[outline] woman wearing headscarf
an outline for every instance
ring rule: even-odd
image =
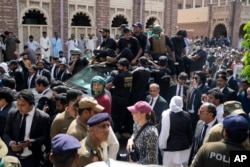
[[[180,167],[182,166],[182,163],[184,163],[188,161],[192,139],[192,128],[190,114],[182,110],[183,105],[183,101],[181,97],[179,96],[175,96],[171,99],[169,109],[164,111],[162,114],[162,122],[161,130],[159,138],[159,147],[162,152],[163,162],[163,166]]]
[[[134,123],[133,133],[131,138],[128,140],[127,149],[127,150],[130,154],[130,158],[133,162],[137,162],[141,164],[158,164],[158,132],[156,127],[155,126],[156,121],[155,120],[155,116],[150,105],[145,101],[139,101],[132,106],[127,107],[127,108],[131,113],[133,117]]]

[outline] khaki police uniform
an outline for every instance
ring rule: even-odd
[[[229,167],[230,163],[230,151],[241,151],[245,150],[242,145],[234,143],[231,142],[225,139],[219,142],[206,143],[200,148],[195,157],[192,163],[191,167],[211,167],[215,166],[224,167]]]
[[[78,152],[80,156],[80,164],[79,162],[78,167],[82,167],[93,162],[100,161],[108,160],[107,159],[107,146],[106,142],[103,142],[99,148],[96,148],[91,140],[91,139],[88,135],[87,137],[83,139],[80,143],[81,143],[81,147],[78,151]]]
[[[206,136],[205,140],[204,138],[204,143],[209,142],[216,142],[221,140],[222,138],[223,140],[223,136],[222,132],[223,128],[223,124],[221,123],[218,124],[212,127]],[[250,151],[250,143],[249,136],[242,144],[245,149]]]
[[[88,133],[88,128],[86,124],[82,123],[82,121],[81,121],[79,116],[74,120],[73,120],[69,127],[67,131],[67,135],[68,134],[75,137],[76,138],[80,141],[86,137]]]
[[[53,121],[51,127],[50,133],[50,137],[52,138],[56,135],[60,133],[66,134],[67,131],[69,126],[71,123],[75,118],[70,115],[67,111],[67,108],[64,112],[57,114],[57,115]]]

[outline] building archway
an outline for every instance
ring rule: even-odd
[[[154,24],[159,24],[159,21],[156,17],[152,16],[154,17],[149,17],[151,18],[147,19],[146,24],[146,29],[147,29],[151,26],[156,25]]]
[[[121,24],[125,24],[128,25],[128,20],[122,15],[118,15],[114,17],[112,21],[111,27],[117,28],[120,27]]]
[[[48,14],[45,9],[34,7],[28,7],[21,10],[20,13],[18,20],[18,26],[19,38],[21,42],[19,45],[19,47],[20,53],[23,49],[24,44],[28,41],[28,37],[29,35],[33,35],[35,41],[40,42],[40,39],[43,31],[47,32],[47,36],[52,36],[52,32],[51,17],[50,18]]]
[[[223,24],[219,24],[215,26],[213,33],[213,37],[218,37],[222,36],[227,37],[227,30],[225,25]]]
[[[79,12],[75,14],[71,20],[71,26],[91,26],[91,18],[90,20],[89,16],[82,12]]]
[[[239,27],[239,37],[242,38],[243,38],[245,34],[244,27],[246,24],[245,23],[243,24]]]
[[[37,25],[47,25],[47,21],[46,18],[43,13],[42,13],[38,10],[35,9],[31,10],[27,11],[29,12],[25,12],[24,16],[22,18],[22,24]]]

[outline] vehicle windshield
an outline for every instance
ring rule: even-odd
[[[115,70],[115,67],[103,67],[90,65],[90,66],[87,67],[83,69],[77,73],[72,77],[68,80],[66,82],[67,85],[73,88],[81,89],[83,91],[88,94],[90,94],[90,89],[91,79],[95,76],[102,76],[105,80],[109,77],[112,70]]]

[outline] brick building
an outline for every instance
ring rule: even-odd
[[[196,36],[202,36],[211,38],[215,36],[219,36],[222,35],[230,38],[233,47],[237,47],[243,35],[243,28],[246,22],[250,20],[250,0],[176,0],[178,8],[178,28],[187,29],[189,37]]]
[[[171,35],[176,34],[177,20],[177,4],[175,0],[41,0],[2,0],[0,8],[0,32],[11,31],[17,36],[18,36],[21,42],[19,49],[21,50],[29,35],[33,35],[35,40],[39,41],[43,31],[47,31],[48,36],[52,37],[53,32],[58,32],[63,40],[64,44],[73,32],[78,38],[81,33],[86,34],[93,33],[98,35],[98,29],[105,27],[109,27],[113,35],[117,34],[119,25],[125,23],[131,26],[134,22],[139,21],[143,23],[145,29],[155,21],[162,25],[166,34]]]

